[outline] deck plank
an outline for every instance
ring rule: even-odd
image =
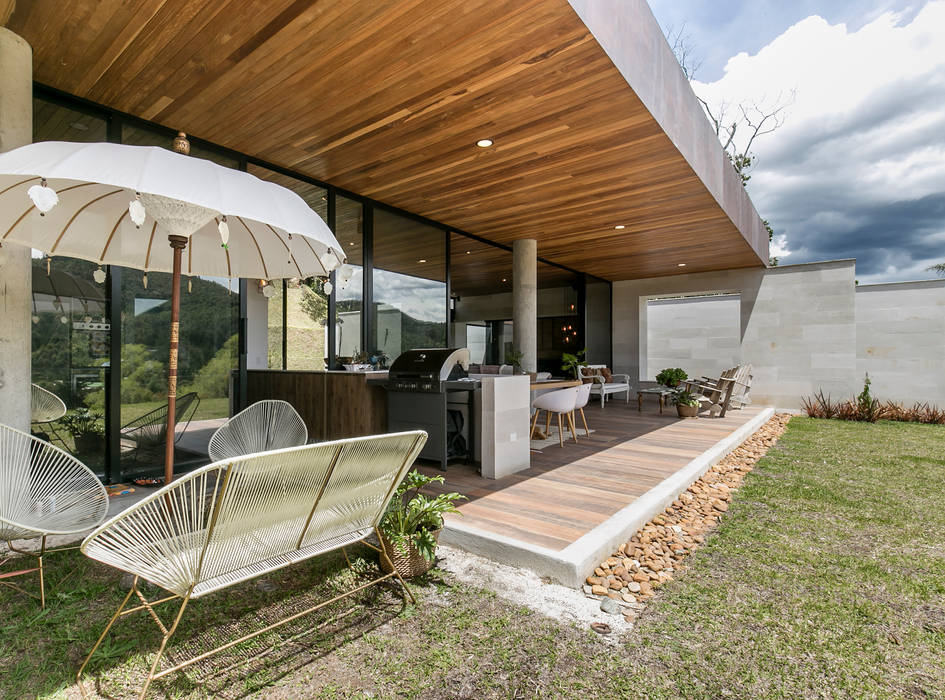
[[[661,416],[655,405],[638,412],[636,405],[614,402],[601,409],[599,405],[589,405],[585,411],[592,434],[561,447],[556,444],[532,453],[531,468],[498,480],[481,478],[473,465],[451,464],[446,474],[446,482],[430,490],[435,493],[457,490],[469,498],[458,506],[462,516],[451,515],[447,518],[483,531],[502,535],[529,544],[560,551],[645,493],[756,416],[763,409],[750,407],[739,411],[730,411],[725,419],[711,418],[680,420],[668,410]],[[420,470],[430,475],[443,474],[432,465],[420,464]]]

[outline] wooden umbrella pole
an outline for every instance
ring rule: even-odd
[[[169,235],[169,242],[173,250],[173,273],[171,291],[171,315],[170,342],[168,370],[168,402],[166,439],[165,448],[165,485],[173,480],[176,418],[177,377],[179,336],[180,292],[182,253],[188,242],[187,237],[176,235]]]

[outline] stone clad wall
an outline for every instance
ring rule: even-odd
[[[659,297],[727,292],[740,294],[740,313],[738,358],[753,365],[752,399],[756,404],[798,409],[802,396],[809,395],[821,388],[835,396],[849,394],[856,389],[855,261],[847,260],[764,269],[755,268],[617,282],[613,285],[614,361],[616,371],[629,373],[635,382],[646,381],[646,359],[648,355],[647,301]]]
[[[855,297],[857,340],[857,376],[860,380],[867,371],[871,377],[873,395],[909,404],[919,401],[945,407],[945,280],[857,286]]]
[[[653,380],[661,368],[682,367],[691,377],[718,376],[723,371],[740,363],[740,300],[738,295],[726,295],[677,299],[652,300],[647,305],[647,365],[644,372],[646,379]]]

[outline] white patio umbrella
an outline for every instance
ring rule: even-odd
[[[168,483],[172,478],[181,274],[270,279],[326,276],[345,259],[342,249],[324,221],[295,192],[249,174],[186,155],[190,148],[183,133],[174,142],[180,154],[161,148],[98,143],[39,142],[0,155],[0,244],[13,243],[37,249],[48,254],[80,258],[101,264],[172,273],[171,321],[165,478]],[[96,281],[104,281],[104,272],[95,272]]]

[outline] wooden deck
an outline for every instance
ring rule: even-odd
[[[445,483],[439,490],[460,492],[469,498],[459,506],[463,516],[448,515],[447,527],[450,522],[517,541],[524,545],[560,552],[626,507],[759,415],[763,409],[754,407],[730,411],[725,418],[678,419],[670,407],[660,416],[655,400],[646,403],[640,413],[634,400],[628,405],[615,399],[603,409],[593,403],[585,409],[588,424],[593,433],[576,444],[570,441],[562,448],[556,443],[538,453],[533,451],[530,469],[498,480],[481,478],[474,467],[458,463],[449,465]],[[433,466],[421,464],[420,469],[428,474],[443,474]]]

